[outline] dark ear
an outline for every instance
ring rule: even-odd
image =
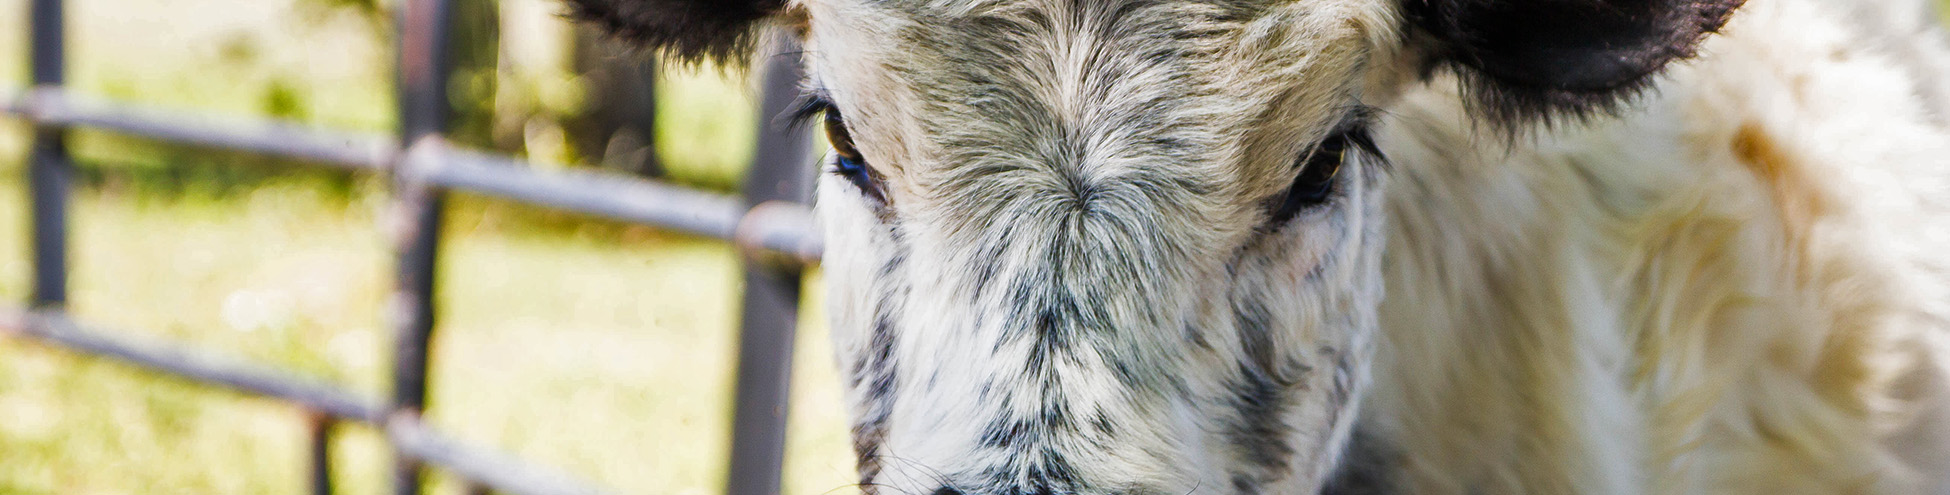
[[[784,9],[784,0],[568,0],[575,18],[601,27],[615,35],[682,62],[695,62],[708,59],[723,62],[741,62],[749,56],[760,22]]]
[[[1431,69],[1446,66],[1459,72],[1481,115],[1506,126],[1532,119],[1546,119],[1559,114],[1578,116],[1610,110],[1648,84],[1651,78],[1670,62],[1692,56],[1697,45],[1709,33],[1716,31],[1742,0],[1402,0],[1407,20],[1431,37],[1435,45]]]

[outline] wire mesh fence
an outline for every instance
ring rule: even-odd
[[[64,0],[30,0],[32,89],[0,100],[0,111],[33,124],[27,170],[30,205],[31,296],[24,306],[0,307],[0,336],[19,338],[295,405],[306,414],[311,493],[332,494],[330,439],[339,423],[359,423],[379,430],[394,452],[393,490],[403,495],[420,493],[426,468],[442,469],[467,481],[469,491],[532,494],[602,493],[597,487],[549,469],[451,438],[421,422],[428,394],[429,350],[438,330],[434,293],[444,198],[448,191],[463,191],[725,240],[744,252],[745,290],[742,305],[730,465],[726,491],[735,495],[766,495],[780,492],[785,436],[785,414],[802,269],[817,260],[820,246],[803,203],[811,190],[810,137],[761,117],[755,158],[741,198],[710,193],[618,174],[539,171],[514,158],[460,149],[443,140],[451,63],[446,54],[453,13],[452,0],[403,0],[397,21],[399,131],[396,136],[339,132],[268,120],[217,119],[95,100],[65,90]],[[395,339],[390,394],[383,398],[363,397],[321,380],[163,340],[142,338],[76,321],[67,314],[69,214],[74,168],[67,146],[69,128],[82,127],[215,149],[238,150],[294,159],[291,166],[320,165],[390,177],[392,185],[389,225],[395,259],[390,318]],[[790,105],[802,74],[787,56],[763,68],[761,115],[779,115]],[[780,54],[795,51],[788,40],[773,48]]]

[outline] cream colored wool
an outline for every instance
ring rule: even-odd
[[[788,18],[805,32],[812,86],[831,97],[888,193],[877,205],[845,179],[826,174],[817,201],[828,247],[825,270],[841,367],[848,372],[864,478],[881,493],[1018,493],[1055,483],[1086,493],[1313,493],[1358,452],[1399,492],[1416,494],[1945,493],[1950,488],[1950,412],[1943,352],[1950,313],[1950,72],[1944,42],[1919,0],[1752,0],[1690,60],[1679,63],[1616,114],[1528,123],[1512,138],[1471,114],[1451,73],[1420,77],[1421,52],[1391,0],[1317,0],[1266,3],[1234,17],[1201,2],[1155,2],[1125,11],[1120,1],[996,0],[798,0]],[[1351,153],[1337,200],[1270,229],[1262,205],[1286,187],[1301,155],[1358,106],[1373,107],[1382,157]],[[1277,416],[1265,425],[1247,396],[1269,382]],[[1140,55],[1169,41],[1183,56],[1161,65]],[[1022,337],[1026,327],[1061,333],[1062,344]],[[1376,443],[1349,445],[1356,430]]]

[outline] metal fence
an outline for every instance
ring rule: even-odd
[[[801,275],[804,265],[815,262],[820,248],[803,203],[810,188],[809,138],[761,118],[757,154],[741,199],[618,175],[583,172],[539,172],[515,159],[458,149],[443,140],[451,66],[448,45],[452,0],[404,0],[399,7],[398,73],[399,131],[396,137],[326,131],[272,121],[222,120],[91,100],[64,89],[64,0],[30,1],[32,90],[0,102],[2,112],[31,122],[34,134],[27,169],[31,217],[32,293],[26,307],[0,307],[0,333],[296,405],[307,415],[311,492],[331,494],[330,438],[337,424],[351,422],[380,430],[395,455],[393,490],[399,494],[419,494],[425,467],[444,469],[466,481],[470,493],[594,493],[602,491],[565,475],[447,437],[420,421],[428,393],[428,351],[436,329],[435,285],[445,192],[464,191],[731,241],[743,254],[745,281],[727,494],[762,495],[779,493],[784,446],[785,413]],[[390,177],[393,187],[391,219],[397,277],[389,308],[395,337],[391,395],[383,399],[363,397],[317,379],[168,342],[141,338],[76,322],[64,310],[68,292],[68,210],[74,172],[66,144],[69,128],[83,127],[216,149],[242,150]],[[779,115],[789,106],[801,75],[790,57],[776,57],[764,70],[762,115]],[[792,53],[790,41],[782,41],[774,53]]]

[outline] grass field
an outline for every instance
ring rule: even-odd
[[[443,325],[436,361],[433,422],[464,438],[494,445],[636,493],[711,493],[721,476],[737,279],[731,254],[718,244],[648,235],[624,242],[502,232],[490,216],[456,214],[442,277]],[[386,334],[378,309],[387,285],[387,255],[375,227],[376,203],[325,199],[303,188],[269,186],[236,200],[150,200],[107,194],[83,194],[76,212],[74,310],[90,321],[181,340],[326,377],[377,397],[384,371]],[[296,491],[302,478],[299,417],[286,407],[232,396],[31,345],[5,343],[0,352],[0,493],[278,493]],[[846,483],[848,466],[836,393],[816,312],[808,313],[794,414],[792,493],[817,494]],[[351,493],[376,493],[385,456],[370,436],[355,429],[343,441],[341,478]],[[22,297],[25,264],[12,255],[0,266],[8,298]],[[0,183],[0,205],[20,205],[17,183]],[[20,232],[19,215],[0,216],[0,231]]]
[[[629,242],[501,232],[488,216],[456,214],[442,279],[443,323],[437,354],[433,421],[461,437],[496,446],[637,493],[711,493],[721,477],[737,279],[731,254],[718,244],[648,235]],[[384,371],[386,334],[378,309],[387,285],[387,255],[374,226],[377,204],[321,198],[304,188],[270,186],[237,201],[149,200],[106,194],[84,194],[76,211],[74,311],[88,320],[185,341],[325,377],[377,396]],[[30,345],[6,343],[0,354],[0,493],[278,493],[296,491],[302,478],[299,417],[286,407],[205,389]],[[794,414],[792,493],[817,494],[846,483],[848,468],[836,390],[816,312],[808,313]],[[371,436],[355,429],[343,442],[341,479],[350,493],[375,493],[385,457]],[[25,265],[12,255],[0,267],[10,299],[22,296]],[[3,187],[0,204],[20,205],[19,187]],[[21,232],[18,215],[6,215],[0,229]]]
[[[705,494],[722,490],[739,278],[733,253],[721,244],[531,211],[479,198],[461,197],[453,205],[443,261],[431,421],[446,431],[630,493]],[[78,195],[74,215],[72,307],[85,320],[241,356],[335,381],[372,397],[382,394],[389,339],[381,311],[391,264],[376,218],[384,212],[384,194],[372,180],[351,180],[348,191],[321,189],[314,175],[257,177],[245,187],[203,188],[196,179],[246,160],[223,154],[186,153],[104,134],[82,133],[74,142],[93,179]],[[27,343],[0,340],[0,494],[298,494],[304,478],[301,416],[293,409]],[[72,0],[71,80],[82,92],[120,100],[229,115],[274,115],[337,128],[384,130],[391,127],[389,48],[371,41],[356,18],[319,17],[288,0],[245,2],[217,0]],[[750,104],[738,87],[708,73],[677,75],[664,83],[666,128],[659,141],[674,170],[713,183],[735,182],[749,139]],[[815,289],[802,328],[789,442],[788,493],[841,493],[853,475]],[[28,277],[21,170],[24,131],[13,121],[0,126],[0,299],[23,300]],[[345,494],[383,492],[388,456],[373,431],[347,426],[338,441],[336,478]],[[0,89],[24,81],[24,1],[0,7]],[[537,98],[561,98],[561,75],[516,74]],[[506,37],[547,37],[552,20],[510,20]],[[547,13],[543,0],[507,0],[506,10]],[[544,144],[553,134],[541,128],[530,134]],[[439,479],[440,492],[457,492],[450,480]]]

